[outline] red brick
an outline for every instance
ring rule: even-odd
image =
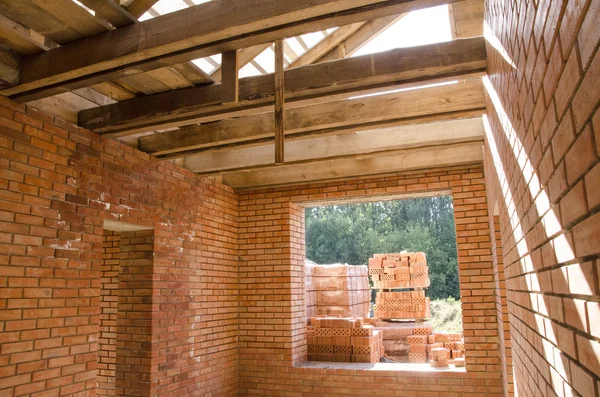
[[[560,124],[551,142],[555,164],[556,166],[561,162],[563,157],[567,152],[571,144],[575,138],[573,128],[573,123],[570,112],[567,113]]]
[[[565,161],[567,173],[567,182],[571,185],[590,167],[597,157],[593,145],[593,140],[591,130],[589,125],[577,139],[565,157]]]
[[[574,187],[564,196],[560,202],[560,208],[561,224],[565,226],[587,213],[587,208],[583,182],[580,182]]]
[[[555,98],[557,115],[560,119],[570,103],[571,99],[577,88],[581,76],[581,72],[579,64],[579,59],[576,51],[573,51],[569,57],[559,80],[554,97]]]
[[[600,19],[600,4],[596,1],[591,1],[590,5],[578,35],[578,40],[581,56],[581,60],[584,70],[586,69],[588,64],[591,59],[598,42],[600,42],[600,24],[597,23]]]
[[[600,52],[597,51],[588,69],[582,82],[573,99],[572,107],[574,116],[576,130],[579,131],[593,114],[592,113],[600,102],[600,91],[596,88],[600,86]]]
[[[577,33],[585,15],[583,11],[589,1],[590,0],[573,0],[568,2],[560,27],[560,36],[563,47],[563,53],[566,60],[577,37]]]

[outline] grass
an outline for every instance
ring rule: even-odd
[[[430,302],[431,318],[431,323],[435,331],[453,333],[463,333],[462,320],[462,315],[461,302],[451,298],[445,299],[433,300]]]

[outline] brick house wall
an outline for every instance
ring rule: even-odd
[[[598,107],[600,100],[600,0],[559,1],[487,0],[485,15],[487,30],[489,66],[486,86],[488,127],[487,134],[486,172],[489,190],[498,180],[491,199],[498,203],[515,376],[515,391],[521,396],[574,396],[594,397],[600,395],[600,259],[600,163],[600,114]]]
[[[144,310],[148,327],[143,330],[151,340],[150,375],[149,394],[163,396],[186,395],[237,396],[238,361],[237,348],[237,194],[230,188],[182,169],[169,162],[158,161],[113,140],[102,137],[0,96],[0,284],[2,291],[0,302],[0,395],[5,396],[95,396],[98,362],[98,342],[101,319],[101,304],[106,302],[101,296],[103,261],[104,219],[115,220],[153,228],[153,272],[151,280],[138,280],[150,284],[152,289],[141,293],[151,296],[149,310]]]
[[[239,309],[240,394],[270,396],[394,395],[411,396],[502,396],[503,392],[488,214],[483,169],[481,165],[468,168],[455,168],[436,171],[404,173],[386,177],[351,180],[240,192],[239,219],[240,276]],[[304,243],[303,206],[310,203],[340,200],[378,200],[391,195],[425,193],[451,194],[454,200],[467,366],[467,372],[374,371],[355,369],[322,369],[302,367],[299,363],[306,359],[304,289],[303,279]]]
[[[104,230],[104,237],[102,249],[102,263],[100,285],[100,307],[97,362],[96,389],[97,396],[115,396],[116,347],[117,331],[117,318],[119,287],[119,277],[120,243],[121,238],[120,233]]]

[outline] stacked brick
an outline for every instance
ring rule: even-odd
[[[432,367],[446,366],[450,363],[460,366],[464,366],[464,343],[462,334],[444,334],[440,333],[432,334],[433,330],[431,326],[414,327],[414,334],[407,337],[407,342],[410,346],[409,359],[410,363],[425,363],[429,362]]]
[[[366,266],[352,266],[339,264],[331,265],[320,265],[307,261],[305,269],[306,273],[306,299],[308,316],[318,316],[322,315],[348,317],[366,317],[370,308],[370,294],[368,278],[368,270]]]
[[[428,275],[428,268],[425,254],[421,252],[415,253],[383,254],[375,254],[369,261],[369,273],[372,279],[374,288],[381,289],[404,288],[416,288],[414,287],[426,288],[431,284]]]
[[[371,325],[365,325],[362,318],[311,317],[307,329],[308,361],[343,362],[370,363],[379,362],[383,353],[383,334],[379,331],[375,331]]]
[[[425,296],[425,292],[421,290],[416,291],[394,292],[378,292],[376,296],[375,316],[382,319],[421,319],[430,317],[430,298]]]

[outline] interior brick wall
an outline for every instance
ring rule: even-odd
[[[104,238],[102,248],[102,263],[100,285],[100,309],[98,343],[97,371],[96,382],[96,394],[99,396],[115,396],[116,347],[117,333],[117,319],[119,284],[119,276],[120,242],[121,238],[120,233],[104,230]]]
[[[154,251],[152,283],[152,308],[149,329],[153,344],[151,366],[152,392],[162,396],[188,395],[237,396],[238,362],[237,339],[237,285],[238,268],[237,223],[238,207],[237,194],[230,188],[194,174],[166,161],[159,161],[113,140],[99,136],[31,108],[0,97],[0,287],[0,396],[93,396],[97,378],[104,234],[102,221],[109,219],[154,228]]]
[[[283,396],[287,395],[306,396],[358,395],[365,396],[398,395],[407,396],[502,396],[503,392],[488,213],[482,165],[426,172],[404,173],[386,177],[351,180],[240,192],[239,218],[240,276],[239,306],[240,336],[240,395]],[[467,366],[467,372],[374,371],[355,369],[322,369],[301,367],[299,363],[306,360],[304,286],[304,206],[310,203],[340,200],[379,200],[392,195],[433,193],[452,194],[455,212]]]
[[[505,396],[510,397],[514,396],[514,381],[510,332],[510,325],[508,315],[508,307],[505,277],[499,215],[490,215],[491,248],[496,300],[497,319],[499,336],[499,347],[501,362]]]
[[[133,396],[151,397],[158,394],[158,380],[155,375],[157,364],[158,339],[153,334],[153,323],[154,312],[157,308],[153,306],[153,285],[154,273],[153,269],[154,235],[153,229],[135,232],[121,232],[119,263],[116,348],[115,394],[120,397]]]
[[[500,206],[500,225],[515,376],[515,392],[522,396],[575,396],[594,397],[600,395],[600,166],[599,162],[600,142],[600,52],[600,0],[538,0],[487,0],[485,16],[489,63],[486,89],[488,117],[486,167],[488,186],[500,182],[492,197]]]

